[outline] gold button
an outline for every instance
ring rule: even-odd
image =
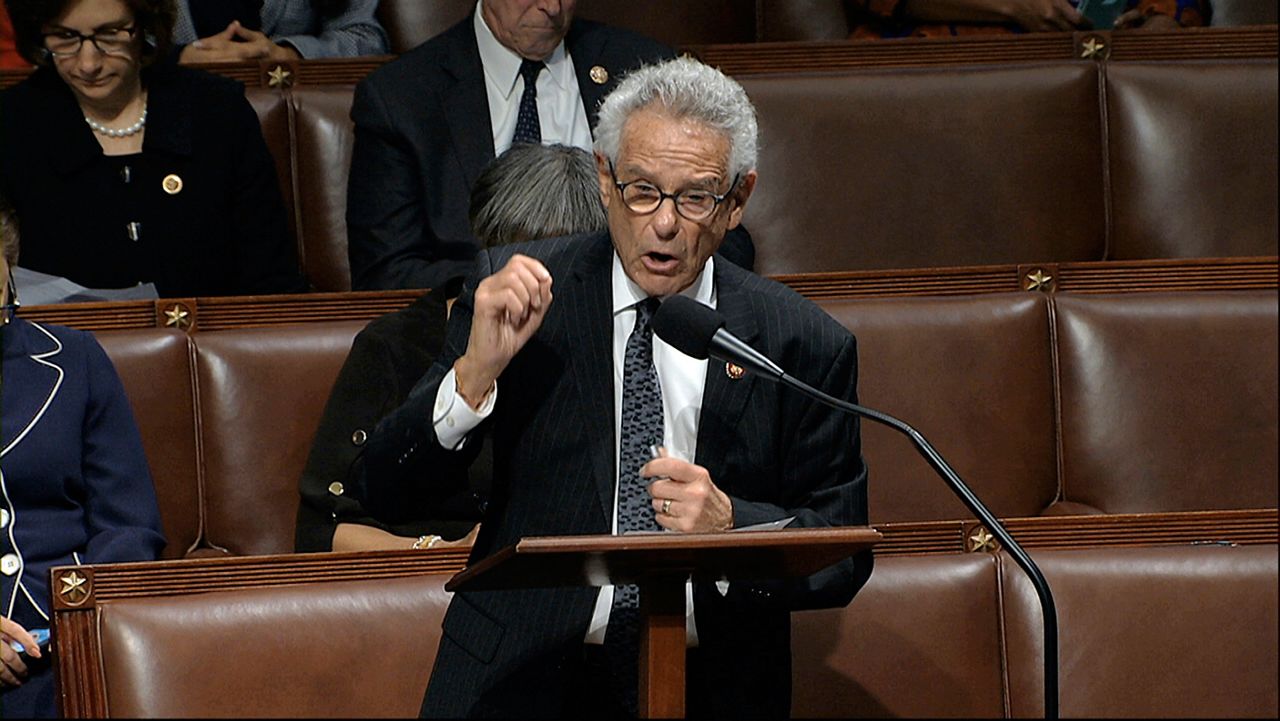
[[[357,446],[363,446],[367,440],[367,433],[362,429],[358,429],[353,432],[351,439],[353,444]]]
[[[595,65],[589,71],[589,76],[592,81],[598,85],[603,85],[609,80],[609,73],[603,66]]]
[[[183,189],[184,183],[181,177],[176,174],[169,174],[162,180],[162,188],[167,194],[174,195],[180,193]]]
[[[329,492],[334,495],[341,496],[344,492],[344,485],[340,482],[335,481],[328,486]]]

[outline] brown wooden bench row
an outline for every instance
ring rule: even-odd
[[[1256,258],[1188,259],[1141,261],[1114,261],[859,271],[781,275],[774,278],[813,300],[836,300],[849,298],[939,296],[1022,291],[1035,292],[1108,293],[1215,290],[1263,290],[1280,288],[1280,264],[1275,257]],[[82,303],[24,307],[21,312],[25,318],[95,331],[152,328],[174,328],[188,332],[285,325],[321,321],[366,321],[407,305],[423,292],[415,290],[327,293],[280,296],[218,297]]]
[[[450,598],[442,585],[463,561],[459,551],[435,550],[204,559],[55,569],[54,639],[63,715],[72,718],[187,717],[407,717],[415,715],[440,641],[440,623]],[[1030,551],[1053,589],[1059,621],[1060,703],[1063,717],[1274,717],[1277,709],[1277,545],[1254,546],[1154,544],[1121,548],[1042,549]],[[880,555],[869,583],[847,608],[793,613],[793,714],[799,717],[1021,717],[1043,715],[1042,627],[1035,595],[1020,571],[1003,552],[912,556]],[[246,648],[228,657],[229,638]]]

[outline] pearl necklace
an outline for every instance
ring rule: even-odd
[[[86,115],[84,119],[91,129],[97,133],[113,138],[122,138],[131,136],[140,132],[146,126],[147,110],[144,100],[144,106],[141,115],[137,121],[131,125],[120,129],[115,129],[109,128],[95,121]]]

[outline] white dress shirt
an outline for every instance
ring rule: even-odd
[[[562,39],[546,62],[546,70],[538,75],[536,86],[542,143],[579,147],[590,152],[592,148],[592,135],[578,84],[573,62]],[[474,20],[475,32],[484,73],[495,155],[500,155],[510,147],[517,121],[520,102],[525,82],[518,72],[523,58],[497,40],[483,18],[479,3],[477,3]]]
[[[696,457],[698,424],[704,394],[707,360],[697,360],[682,353],[655,336],[653,342],[653,354],[663,401],[664,445],[669,456],[691,461]],[[635,324],[635,305],[649,297],[625,273],[616,252],[613,256],[611,276],[613,317],[614,459],[620,456],[621,412],[625,346]],[[498,392],[496,386],[477,412],[457,395],[454,370],[450,370],[439,386],[433,413],[433,424],[440,443],[445,448],[460,449],[467,434],[492,413]],[[600,591],[586,638],[586,643],[602,643],[612,605],[613,586],[603,586]],[[714,281],[714,259],[708,259],[703,271],[683,294],[714,308],[716,304]],[[686,584],[687,639],[690,646],[698,645],[694,623],[691,584]],[[618,483],[615,477],[611,532],[618,533]]]

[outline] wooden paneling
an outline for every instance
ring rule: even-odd
[[[1275,256],[1261,258],[1146,260],[863,271],[776,276],[778,280],[813,300],[867,297],[938,296],[1028,290],[1080,293],[1270,289],[1280,287],[1280,267]],[[368,320],[408,305],[424,291],[387,291],[103,302],[23,307],[22,317],[91,331],[159,327],[181,323],[178,327],[190,331],[210,331],[325,321]],[[1030,280],[1038,277],[1039,287]]]
[[[945,65],[999,64],[1080,59],[1103,60],[1173,60],[1231,58],[1276,58],[1280,42],[1276,25],[1209,28],[1190,28],[1172,33],[1134,31],[1055,33],[945,38],[910,38],[887,40],[777,42],[687,46],[682,49],[733,75],[792,72],[816,72],[854,68],[904,68]],[[276,62],[216,63],[201,67],[261,87],[290,87],[295,84],[354,84],[395,56],[376,56],[353,58],[303,60],[283,64]],[[0,70],[0,88],[14,84],[31,72],[26,70]]]

